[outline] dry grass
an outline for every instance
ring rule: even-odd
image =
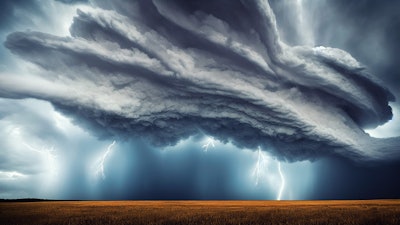
[[[67,224],[148,224],[274,224],[305,224],[309,225],[318,224],[400,224],[400,200],[370,200],[366,201],[94,201],[28,202],[0,202],[0,224],[4,225],[25,224],[56,224],[60,225]]]

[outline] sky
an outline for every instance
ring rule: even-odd
[[[0,174],[0,198],[93,199],[232,199],[287,200],[400,198],[400,103],[400,68],[396,60],[400,47],[400,1],[357,0],[268,0],[236,1],[139,0],[135,1],[77,0],[5,0],[0,3]]]

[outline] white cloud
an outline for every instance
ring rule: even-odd
[[[395,149],[400,143],[397,138],[385,145],[385,141],[372,139],[361,129],[380,125],[392,116],[387,102],[393,97],[373,76],[363,71],[359,62],[343,50],[324,47],[294,47],[283,44],[279,37],[275,17],[267,1],[262,0],[243,4],[249,30],[235,29],[229,21],[225,21],[212,13],[188,11],[171,3],[155,1],[156,16],[160,20],[156,25],[151,19],[152,14],[131,15],[118,6],[129,4],[116,1],[110,4],[115,6],[78,12],[71,29],[72,37],[60,37],[38,32],[19,32],[9,35],[5,44],[12,52],[37,65],[40,70],[25,76],[16,76],[4,74],[0,77],[0,94],[5,97],[22,98],[31,97],[50,101],[62,112],[71,114],[80,125],[102,136],[146,137],[155,145],[169,145],[177,143],[181,139],[203,132],[223,141],[231,141],[241,147],[265,146],[279,156],[291,160],[311,159],[326,154],[338,154],[355,159],[385,159],[386,155],[379,152],[379,148]],[[130,7],[138,8],[139,2]],[[24,82],[28,77],[31,82]]]

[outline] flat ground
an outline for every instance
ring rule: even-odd
[[[400,224],[400,200],[368,200],[366,201],[55,201],[33,202],[0,202],[0,224],[4,225],[23,224],[56,224],[60,225],[67,224],[148,224],[274,224],[305,224],[309,225],[320,224]]]

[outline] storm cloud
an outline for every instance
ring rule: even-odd
[[[388,101],[394,101],[394,97],[367,68],[343,50],[327,47],[292,46],[284,43],[279,34],[274,13],[267,1],[215,1],[211,3],[199,1],[109,1],[93,0],[94,9],[78,10],[70,29],[71,36],[62,37],[40,32],[14,32],[8,36],[5,45],[11,52],[41,68],[39,73],[20,76],[4,75],[0,77],[0,96],[7,98],[35,98],[49,101],[60,111],[74,117],[76,123],[94,132],[101,137],[114,137],[124,138],[141,137],[157,146],[175,145],[179,140],[201,133],[212,136],[223,142],[231,142],[239,147],[255,149],[258,145],[280,158],[292,161],[317,158],[326,155],[338,155],[357,161],[392,160],[399,158],[400,138],[380,139],[370,137],[364,130],[383,124],[393,117]]]

